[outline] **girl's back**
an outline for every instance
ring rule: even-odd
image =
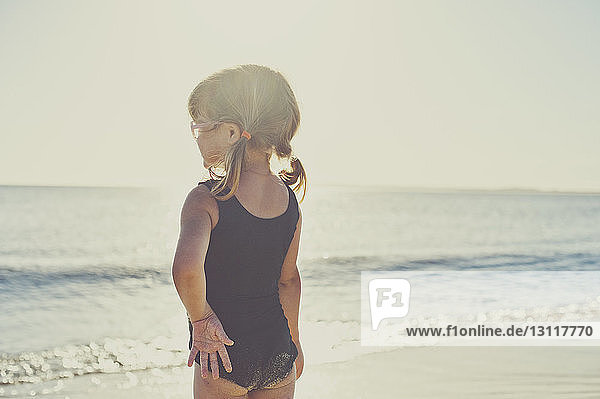
[[[227,334],[236,343],[227,349],[234,368],[228,374],[219,358],[219,374],[245,387],[259,389],[283,379],[299,353],[294,343],[280,302],[278,286],[282,265],[295,231],[299,216],[297,199],[293,190],[285,184],[288,194],[287,205],[284,212],[274,217],[268,218],[257,216],[244,207],[236,195],[224,201],[216,201],[218,205],[217,221],[211,232],[210,241],[204,265],[206,277],[206,299],[219,318]],[[210,179],[197,184],[206,186],[210,190],[218,180]],[[192,345],[192,325],[188,318],[190,334],[189,349]]]

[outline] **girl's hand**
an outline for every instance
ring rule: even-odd
[[[298,379],[301,375],[303,371],[304,363],[304,356],[302,348],[299,340],[294,342],[298,350],[298,355],[295,361],[296,367],[296,379]]]
[[[210,360],[213,379],[219,378],[219,370],[217,356],[217,352],[220,356],[226,371],[231,372],[232,368],[228,354],[224,344],[229,345],[233,345],[234,341],[227,336],[220,321],[215,313],[211,311],[209,314],[202,319],[192,322],[193,330],[193,342],[192,347],[188,361],[188,366],[191,367],[194,363],[195,358],[198,352],[200,352],[200,362],[202,379],[208,377],[208,361]]]

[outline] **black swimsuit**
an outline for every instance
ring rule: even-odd
[[[251,390],[260,389],[283,380],[290,372],[299,352],[292,339],[287,320],[280,302],[278,284],[284,259],[294,235],[299,216],[297,200],[294,191],[286,184],[289,194],[288,208],[284,213],[274,218],[261,218],[252,214],[244,208],[234,195],[226,201],[218,201],[219,217],[217,225],[212,229],[204,266],[206,278],[206,295],[207,301],[218,317],[229,337],[236,342],[232,345],[225,345],[232,365],[232,373],[227,372],[218,355],[219,376]],[[188,317],[190,337],[188,347],[192,349],[192,325]],[[218,181],[213,179],[199,183],[210,187]],[[199,352],[194,361],[200,364]],[[227,187],[221,194],[229,193]],[[208,371],[212,370],[208,361]]]

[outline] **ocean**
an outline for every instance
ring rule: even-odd
[[[189,355],[187,317],[172,282],[171,267],[179,230],[179,212],[186,194],[196,182],[176,193],[158,189],[139,188],[0,186],[0,397],[20,397],[24,387],[42,397],[56,391],[38,389],[65,379],[76,379],[85,374],[126,373],[138,370],[160,370],[184,366]],[[387,348],[356,348],[360,337],[360,271],[442,270],[451,271],[490,270],[565,271],[596,271],[600,269],[600,194],[525,192],[417,190],[342,186],[311,186],[301,207],[304,219],[298,264],[302,279],[300,334],[308,365],[349,359],[367,350],[384,352]]]

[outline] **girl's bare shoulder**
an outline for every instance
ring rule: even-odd
[[[210,192],[210,186],[201,183],[190,190],[187,195],[182,208],[182,220],[189,218],[195,218],[205,212],[209,213],[212,223],[212,229],[217,225],[219,212],[217,201]]]

